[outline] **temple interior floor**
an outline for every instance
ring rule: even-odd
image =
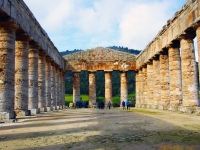
[[[152,110],[131,108],[131,110],[123,110],[120,108],[111,108],[111,111],[107,108],[100,110],[96,108],[91,108],[85,109],[69,109],[45,113],[34,116],[19,118],[18,122],[14,123],[0,123],[0,149],[5,150],[38,150],[36,149],[45,150],[65,150],[63,149],[72,150],[87,150],[91,149],[100,150],[121,150],[125,149],[128,150],[139,149],[144,150],[159,149],[164,150],[179,149],[177,150],[188,149],[193,150],[200,149],[200,116],[193,114],[182,114],[179,112],[173,112],[156,110]]]

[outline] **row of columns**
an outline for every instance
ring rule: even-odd
[[[0,83],[0,119],[15,118],[16,115],[22,116],[27,115],[34,114],[45,111],[55,109],[57,106],[62,107],[65,105],[64,94],[64,74],[63,70],[59,68],[47,54],[36,44],[31,41],[30,40],[29,36],[24,33],[18,33],[16,29],[15,25],[8,23],[0,23]]]
[[[92,107],[94,106],[92,105],[96,105],[96,88],[95,71],[89,71],[89,106]],[[110,71],[105,71],[105,104],[107,105],[109,101],[112,103],[112,72]],[[75,103],[78,101],[80,101],[80,72],[74,72],[73,87],[73,103]],[[120,99],[121,103],[124,99],[124,101],[128,98],[128,94],[127,77],[127,72],[120,72],[121,88],[120,87],[121,93],[120,91],[121,95]]]
[[[197,70],[195,58],[195,55],[193,39],[191,36],[185,35],[180,40],[175,42],[170,45],[165,49],[160,54],[156,56],[151,60],[136,73],[136,106],[142,108],[147,108],[175,110],[185,111],[189,108],[194,107],[198,107],[199,105],[198,89]],[[200,49],[200,29],[198,28],[197,32],[198,46]],[[181,53],[179,52],[181,48]]]

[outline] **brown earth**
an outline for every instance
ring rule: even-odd
[[[102,110],[89,108],[91,109],[68,109],[54,112],[50,112],[30,117],[20,118],[17,123],[4,123],[0,124],[0,149],[3,150],[65,150],[121,150],[158,150],[156,149],[165,150],[196,150],[200,149],[200,117],[195,114],[183,114],[175,112],[152,110],[146,110],[133,108],[130,110],[122,110],[118,108],[113,108],[110,110],[106,109]]]

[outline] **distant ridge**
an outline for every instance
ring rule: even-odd
[[[142,51],[133,49],[128,49],[128,47],[118,46],[108,46],[110,47],[105,47],[108,48],[119,51],[124,52],[130,53],[136,55],[137,55]],[[73,50],[67,50],[59,53],[62,55],[62,56],[74,53],[79,52],[84,50],[79,49],[75,49]]]

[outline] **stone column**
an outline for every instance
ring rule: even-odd
[[[198,26],[196,30],[197,43],[198,53],[198,59],[199,65],[198,63],[199,74],[198,79],[199,77],[199,90],[200,88],[200,26]]]
[[[147,93],[147,97],[148,101],[147,104],[147,108],[152,108],[153,104],[154,87],[154,79],[153,66],[152,61],[148,63],[147,66],[147,90],[148,88]]]
[[[160,57],[160,77],[161,93],[161,100],[159,105],[159,109],[163,110],[167,110],[170,103],[170,99],[169,94],[170,96],[169,83],[169,64],[168,53],[166,49],[165,52],[166,53],[161,54]]]
[[[58,83],[59,87],[58,85],[59,94],[58,92],[59,98],[59,109],[63,109],[62,100],[62,89],[61,84],[62,86],[62,79],[61,70],[60,68],[58,73],[59,79],[58,77],[59,81]]]
[[[73,103],[75,103],[75,105],[77,101],[80,101],[80,72],[74,72],[73,75],[74,73],[73,82]]]
[[[139,72],[138,77],[139,75],[138,80],[138,87],[139,93],[138,91],[139,97],[137,107],[140,108],[142,107],[143,103],[143,73],[141,68],[138,72]]]
[[[111,71],[105,71],[105,105],[107,105],[109,101],[110,101],[112,105],[112,76]]]
[[[38,63],[38,107],[40,108],[40,112],[44,112],[48,111],[46,109],[46,103],[45,90],[46,92],[45,87],[45,75],[46,77],[45,73],[46,59],[46,54],[43,52],[39,52]]]
[[[55,70],[54,63],[55,62],[51,61],[51,106],[52,110],[55,110],[55,104],[56,106],[55,101]]]
[[[96,83],[95,76],[95,72],[89,72],[89,106],[92,107],[95,105],[96,105]]]
[[[58,66],[59,65],[54,66],[56,67],[55,70],[55,92],[56,106],[56,110],[59,110],[59,94],[58,96],[59,93],[59,89],[58,91],[59,85],[59,76],[58,71],[59,73]]]
[[[14,86],[15,64],[15,30],[13,27],[6,24],[5,25],[5,26],[0,23],[0,50],[1,48],[0,55],[0,120],[4,120],[14,118],[16,117],[14,111]]]
[[[120,107],[122,103],[122,101],[126,101],[128,99],[128,95],[127,80],[127,72],[120,72],[120,81],[121,81],[120,85],[121,83],[120,88]]]
[[[169,71],[170,85],[169,83],[170,89],[170,105],[168,109],[172,111],[176,111],[178,110],[178,106],[182,105],[182,84],[181,67],[181,63],[180,52],[179,48],[174,46],[175,47],[169,47],[168,51],[169,59]]]
[[[141,83],[143,83],[143,91],[142,96],[143,94],[142,104],[142,108],[147,108],[148,101],[147,92],[148,88],[147,87],[147,81],[148,83],[147,78],[147,67],[146,66],[142,68],[143,80]]]
[[[160,94],[161,90],[160,83],[160,63],[159,58],[154,58],[153,62],[153,66],[154,80],[154,87],[153,85],[154,89],[153,102],[153,107],[154,109],[158,109],[158,107],[160,103]]]
[[[138,71],[136,72],[135,73],[136,87],[136,102],[135,107],[138,107],[139,105],[139,97],[140,99],[139,94],[139,71]],[[121,104],[120,105],[121,107]]]
[[[15,56],[15,105],[14,103],[15,109],[14,107],[17,116],[25,116],[30,115],[30,111],[28,111],[28,57],[29,41],[29,37],[25,34],[19,34],[21,35],[17,35],[16,41]]]
[[[45,76],[45,85],[46,83],[45,87],[45,91],[46,105],[47,111],[52,111],[51,102],[51,61],[52,61],[50,57],[46,57],[46,64],[45,73],[46,71]]]
[[[62,97],[63,105],[63,109],[66,109],[65,100],[65,73],[66,72],[62,71]]]
[[[30,111],[31,109],[31,114],[36,114],[40,113],[40,109],[38,107],[38,51],[39,47],[38,46],[34,44],[30,44],[29,48],[29,52],[28,56],[29,60],[28,77],[28,107]]]
[[[183,107],[190,107],[199,106],[198,94],[198,90],[197,73],[195,57],[194,47],[193,40],[189,38],[185,37],[180,40],[181,52],[182,71],[182,83],[183,101]]]

